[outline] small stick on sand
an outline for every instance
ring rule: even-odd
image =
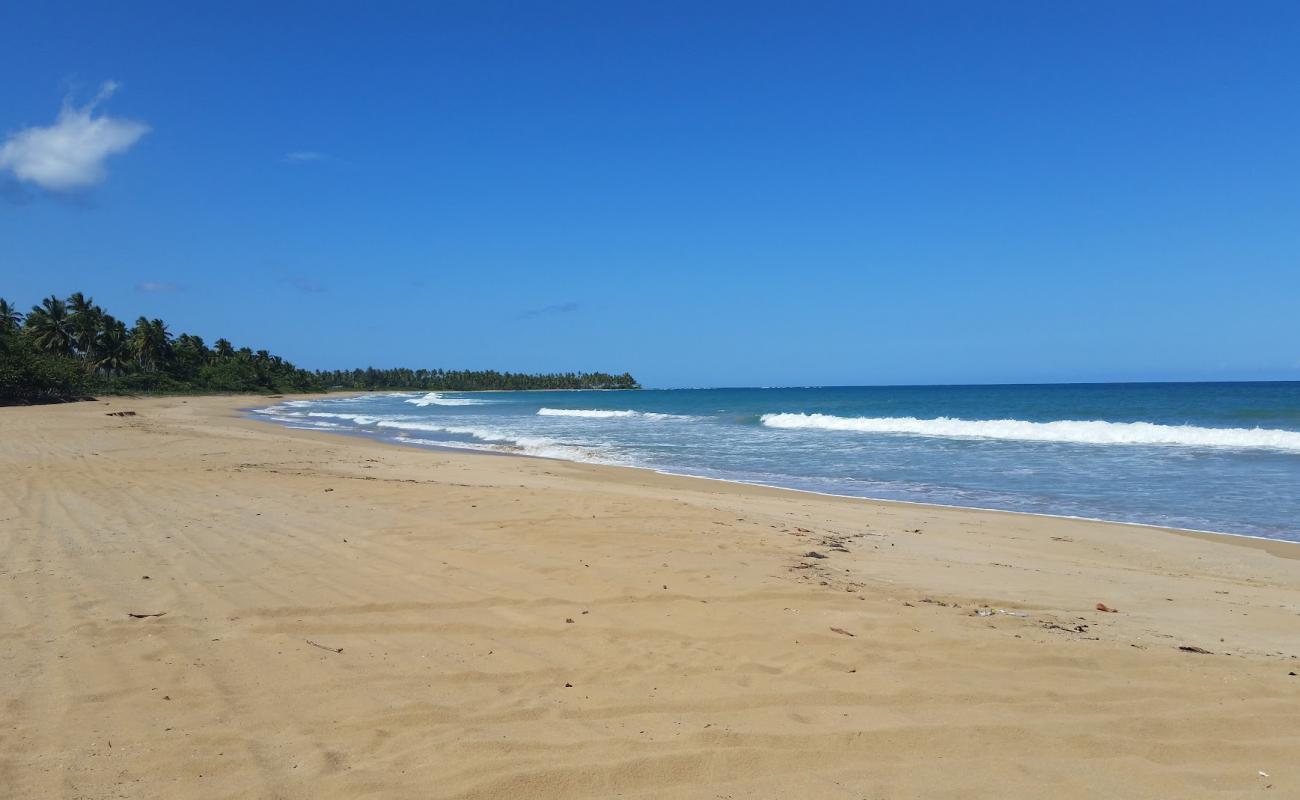
[[[344,648],[336,648],[323,645],[306,638],[306,641],[309,645],[335,653],[342,653]]]

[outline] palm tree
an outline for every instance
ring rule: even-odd
[[[70,329],[76,349],[82,358],[89,360],[95,345],[95,341],[102,329],[105,312],[81,292],[74,292],[67,301]]]
[[[146,366],[149,350],[150,328],[148,319],[143,316],[139,316],[129,335],[128,346],[131,353],[136,359],[138,365],[142,367]]]
[[[0,332],[8,333],[17,330],[21,324],[24,316],[11,304],[6,300],[0,297]]]
[[[149,320],[141,315],[130,334],[130,348],[141,368],[150,371],[156,370],[165,360],[170,346],[170,336],[163,321],[159,319]]]
[[[227,359],[233,356],[235,351],[230,341],[224,338],[219,338],[215,343],[213,351],[214,360],[222,360]]]
[[[171,350],[172,337],[164,321],[156,317],[150,322],[150,326],[155,357],[158,364],[165,361]]]
[[[116,375],[126,370],[130,363],[129,337],[125,324],[105,314],[102,327],[96,340],[91,359],[93,368],[111,375]]]
[[[38,349],[46,352],[58,354],[72,354],[74,347],[74,340],[68,317],[67,305],[52,294],[43,300],[40,306],[34,306],[25,321],[25,327],[32,336],[32,340]]]
[[[172,361],[171,366],[172,371],[178,376],[187,379],[191,379],[196,376],[200,368],[210,360],[210,352],[201,337],[182,332],[174,341],[171,350]]]

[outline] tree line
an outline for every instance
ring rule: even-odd
[[[639,384],[629,373],[615,375],[599,372],[532,374],[506,372],[400,368],[379,369],[373,368],[336,371],[320,371],[316,373],[327,388],[447,391],[573,389],[639,389]]]
[[[223,337],[209,347],[200,336],[184,333],[174,336],[163,320],[140,317],[130,326],[108,313],[80,291],[64,299],[51,295],[25,313],[0,297],[0,404],[62,401],[95,394],[226,392],[313,392],[334,389],[401,389],[443,391],[494,389],[571,389],[640,388],[630,374],[576,373],[537,375],[490,371],[459,371],[368,368],[342,371],[309,371],[267,351],[235,346]]]

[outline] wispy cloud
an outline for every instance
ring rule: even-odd
[[[553,316],[567,314],[578,311],[581,307],[579,303],[572,301],[525,310],[516,315],[515,319],[530,319],[547,316]]]
[[[136,291],[144,293],[168,293],[181,291],[181,287],[177,284],[169,282],[151,281],[142,281],[136,285]]]
[[[102,182],[107,176],[105,162],[109,156],[124,153],[151,129],[144,123],[95,113],[97,107],[109,99],[118,89],[117,82],[105,82],[97,95],[84,106],[76,107],[65,101],[55,122],[50,126],[25,128],[10,135],[0,147],[0,170],[10,171],[19,181],[34,184],[50,192],[67,192],[90,187]]]
[[[283,162],[294,164],[301,164],[329,160],[329,156],[323,153],[316,151],[294,151],[285,154],[283,157]]]
[[[323,293],[327,291],[326,286],[320,282],[311,278],[300,276],[291,276],[284,279],[285,283],[302,293],[306,294]]]

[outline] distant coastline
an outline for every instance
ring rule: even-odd
[[[348,390],[427,391],[638,389],[640,385],[630,373],[578,372],[533,374],[487,370],[456,370],[364,367],[350,370],[306,370],[264,349],[236,348],[229,339],[219,338],[210,348],[200,336],[182,333],[174,337],[165,321],[140,316],[130,328],[80,291],[62,299],[52,294],[26,312],[0,297],[0,405],[22,405],[87,400],[96,395],[251,393],[305,393]]]

